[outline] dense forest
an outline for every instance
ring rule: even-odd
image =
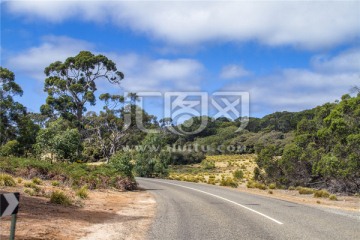
[[[274,182],[284,186],[305,186],[327,188],[332,191],[354,193],[360,191],[360,91],[355,91],[352,95],[346,94],[338,101],[300,112],[278,112],[259,118],[250,118],[247,127],[240,132],[236,131],[241,124],[240,119],[214,118],[206,116],[195,117],[186,121],[181,125],[175,127],[171,119],[158,119],[138,106],[136,92],[126,96],[98,93],[96,84],[99,79],[106,79],[112,84],[120,84],[124,77],[123,73],[117,70],[115,63],[103,55],[95,55],[90,52],[83,51],[74,57],[70,57],[64,62],[52,62],[45,70],[44,90],[47,95],[46,101],[40,108],[40,113],[28,112],[25,106],[15,100],[23,94],[23,90],[16,82],[14,73],[5,68],[0,67],[0,120],[0,156],[8,157],[12,156],[39,159],[50,162],[82,163],[103,161],[117,164],[118,170],[131,177],[133,172],[140,176],[166,177],[169,164],[175,165],[201,162],[207,155],[256,153],[258,168],[254,170],[255,180],[267,183]],[[207,118],[207,126],[202,132],[190,135],[178,135],[173,133],[170,128],[180,129],[191,128],[197,129],[203,118]],[[145,133],[138,128],[137,114],[141,114],[141,124],[148,129],[157,130],[158,133]],[[96,105],[99,100],[104,109],[99,112],[87,111],[87,107]],[[125,98],[131,99],[129,103]]]

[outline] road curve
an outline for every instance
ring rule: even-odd
[[[281,200],[240,192],[232,189],[210,185],[159,179],[136,178],[141,187],[154,194],[157,204],[157,213],[148,235],[149,240],[171,240],[182,239],[187,240],[234,239],[264,239],[268,240],[275,239],[308,239],[337,239],[341,240],[352,239],[360,239],[360,213],[343,211],[317,207],[312,207]]]

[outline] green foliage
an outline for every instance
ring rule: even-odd
[[[47,92],[48,96],[45,104],[41,106],[41,112],[46,115],[52,118],[60,115],[62,117],[71,121],[76,120],[79,127],[82,122],[83,113],[86,111],[86,104],[95,105],[95,91],[97,90],[96,81],[101,78],[106,79],[111,83],[119,83],[124,77],[123,73],[118,71],[114,62],[102,55],[95,55],[88,51],[81,51],[77,56],[66,58],[65,62],[56,61],[45,68],[45,72],[46,76],[44,90]]]
[[[0,177],[0,186],[16,186],[16,183],[12,176],[11,176],[7,174],[2,174],[1,172]]]
[[[72,128],[71,123],[66,120],[60,118],[53,122],[49,123],[48,127],[40,130],[36,139],[36,143],[35,148],[39,155],[46,154],[51,154],[55,159],[63,161],[67,160],[70,161],[75,161],[80,157],[78,152],[82,149],[81,140],[81,136],[77,128]]]
[[[119,174],[129,177],[133,178],[133,170],[134,166],[132,162],[132,157],[130,153],[128,152],[124,152],[126,153],[118,153],[112,156],[110,160],[110,165],[119,172]]]
[[[220,186],[229,186],[235,188],[239,187],[238,186],[238,183],[231,178],[227,177],[228,178],[223,178],[220,182]]]
[[[135,168],[134,168],[137,175],[143,177],[164,177],[168,176],[168,165],[170,161],[170,157],[171,157],[169,152],[164,150],[165,142],[163,138],[158,134],[148,134],[142,142],[142,149],[144,150],[138,152],[135,157],[136,161]]]
[[[18,141],[16,140],[10,140],[4,145],[0,147],[0,156],[17,156],[21,155],[20,145]]]
[[[32,159],[16,158],[6,158],[0,157],[0,167],[3,171],[16,176],[29,177],[40,177],[45,180],[54,180],[58,181],[60,180],[65,183],[76,187],[80,187],[86,185],[91,189],[104,188],[115,188],[121,190],[134,190],[137,186],[135,180],[132,178],[122,176],[118,171],[109,164],[105,164],[97,166],[93,166],[81,163],[67,163],[57,162],[52,164],[46,161]],[[29,188],[37,185],[31,182]]]
[[[87,199],[88,197],[88,187],[86,186],[84,186],[82,187],[76,191],[76,196],[80,197],[82,199]]]
[[[240,169],[237,170],[233,172],[233,177],[236,179],[242,179],[244,175],[243,171]]]
[[[72,203],[72,201],[70,197],[63,192],[61,191],[57,190],[53,192],[52,192],[50,196],[50,202],[55,204],[59,204],[65,206],[70,206]]]
[[[329,200],[336,201],[338,200],[336,195],[332,194],[329,196]]]
[[[60,182],[58,181],[53,181],[52,180],[51,185],[57,187],[55,186],[60,186]]]
[[[269,189],[276,189],[276,184],[275,183],[271,183],[269,186]]]
[[[312,194],[316,191],[315,190],[310,188],[300,187],[298,190],[299,194]]]
[[[40,178],[36,177],[35,176],[32,180],[33,183],[37,185],[41,185],[42,184],[42,180]]]
[[[204,159],[201,163],[202,168],[207,169],[205,170],[215,169],[215,162],[210,160],[205,159],[205,161]]]
[[[327,190],[322,189],[324,190],[318,190],[314,192],[314,197],[319,198],[327,198],[331,195],[330,194]]]
[[[275,161],[276,154],[276,147],[269,146],[262,149],[259,154],[257,161],[258,164],[266,173],[265,177],[267,181],[275,181],[282,184],[289,185],[307,185],[315,181],[317,187],[329,187],[334,191],[338,191],[357,192],[360,181],[360,95],[353,97],[349,95],[344,95],[341,102],[332,104],[328,103],[308,111],[297,125],[295,138],[293,142],[286,145],[281,158]]]
[[[171,157],[170,164],[175,165],[188,164],[199,163],[203,160],[205,159],[205,155],[201,152],[183,151],[174,151],[176,152],[171,152]]]

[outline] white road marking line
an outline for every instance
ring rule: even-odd
[[[195,191],[201,192],[201,193],[205,194],[218,198],[236,205],[246,209],[257,214],[262,216],[270,220],[275,222],[280,225],[284,224],[283,223],[273,218],[255,210],[243,205],[233,201],[217,195],[207,192],[193,188],[177,184],[173,183],[166,182],[157,180],[149,180],[152,181],[159,182],[171,185],[173,185],[189,189]]]

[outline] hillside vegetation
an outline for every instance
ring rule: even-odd
[[[251,117],[245,129],[238,131],[243,119],[212,118],[207,116],[194,117],[177,126],[171,118],[158,119],[137,105],[138,97],[135,92],[124,96],[97,92],[96,84],[99,78],[107,79],[110,84],[120,84],[124,77],[123,73],[117,70],[114,62],[102,55],[96,55],[87,51],[81,51],[77,56],[67,58],[64,62],[56,61],[45,68],[44,92],[48,95],[45,103],[39,107],[40,113],[29,112],[23,105],[15,100],[15,96],[20,97],[24,92],[16,82],[14,73],[5,68],[0,68],[1,87],[0,92],[0,156],[1,172],[24,174],[38,173],[40,178],[51,178],[60,175],[70,182],[83,181],[90,186],[96,187],[103,184],[112,186],[118,182],[134,182],[134,176],[151,177],[167,177],[169,173],[169,166],[200,164],[196,169],[203,174],[198,181],[208,180],[204,173],[223,164],[233,164],[232,172],[251,154],[257,154],[255,160],[257,167],[244,169],[244,176],[265,184],[275,183],[280,186],[301,186],[327,189],[334,192],[358,193],[360,188],[360,92],[355,96],[345,95],[338,101],[300,112],[276,112],[260,118]],[[86,107],[95,106],[98,100],[102,102],[103,109],[98,112],[88,111]],[[174,134],[174,130],[180,132],[196,132],[204,121],[208,123],[203,130],[194,134]],[[87,166],[88,162],[106,162],[104,166]],[[222,160],[212,158],[218,155],[224,155]],[[143,131],[140,127],[158,132]],[[213,181],[222,181],[216,175]],[[230,172],[224,172],[225,179]]]

